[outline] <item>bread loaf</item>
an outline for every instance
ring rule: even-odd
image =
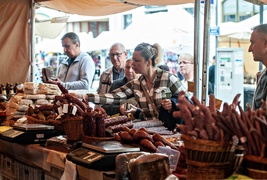
[[[169,160],[167,156],[168,155],[159,154],[156,153],[152,154],[148,154],[142,155],[136,158],[137,159],[132,159],[129,163],[129,170],[130,174],[129,176],[129,180],[143,179],[148,180],[160,180],[165,179],[169,176],[170,172],[169,165]]]

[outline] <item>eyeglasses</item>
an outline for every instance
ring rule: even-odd
[[[109,56],[111,58],[117,56],[118,58],[122,56],[121,55],[125,52],[120,52],[122,53],[110,53]]]
[[[194,64],[191,62],[182,61],[178,63],[179,65],[183,64],[187,65],[185,64]]]

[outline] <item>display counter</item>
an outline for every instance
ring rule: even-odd
[[[100,171],[96,171],[76,165],[66,159],[67,152],[65,153],[49,149],[37,144],[24,145],[10,142],[0,139],[1,167],[1,173],[2,179],[7,179],[11,180],[16,179],[39,179],[50,180],[63,179],[80,179],[84,180],[95,179],[104,179],[104,172]]]

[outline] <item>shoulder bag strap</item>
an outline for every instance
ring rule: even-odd
[[[142,81],[140,81],[141,85],[141,86],[146,97],[146,98],[151,105],[153,109],[157,116],[158,118],[159,116],[159,112],[157,108],[153,102],[151,100],[147,92],[147,91],[142,83]]]

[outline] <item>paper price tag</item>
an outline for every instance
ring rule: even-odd
[[[66,104],[63,104],[63,113],[68,113],[68,106],[70,105]]]
[[[62,102],[58,101],[57,100],[56,105],[60,106],[62,104],[60,103]]]
[[[77,111],[77,108],[74,104],[72,111],[72,115],[75,115]]]
[[[195,83],[193,82],[188,81],[188,91],[194,93],[195,91]]]
[[[58,106],[58,111],[59,115],[64,115],[62,106],[60,106],[59,108]]]

